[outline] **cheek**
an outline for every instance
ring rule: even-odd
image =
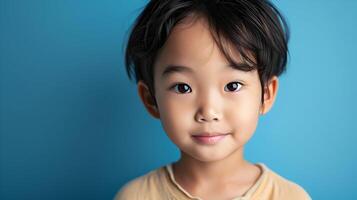
[[[184,134],[189,135],[191,130],[190,128],[192,125],[192,110],[191,106],[187,101],[183,101],[179,98],[172,95],[165,95],[167,96],[162,95],[162,97],[157,99],[160,106],[159,111],[160,109],[160,119],[163,127],[165,131],[173,140],[176,136]]]
[[[252,136],[256,129],[259,117],[259,104],[258,102],[253,100],[249,101],[250,100],[244,100],[244,102],[242,101],[238,103],[228,111],[227,119],[232,126],[232,128],[234,131],[234,137],[235,137],[240,141],[247,141]]]

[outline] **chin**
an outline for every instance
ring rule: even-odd
[[[198,161],[205,162],[214,162],[222,160],[229,156],[232,152],[227,149],[219,151],[217,151],[217,149],[212,148],[214,149],[199,149],[193,152],[194,151],[189,151],[184,154],[186,154],[190,156],[192,158]]]

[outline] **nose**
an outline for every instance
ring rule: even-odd
[[[213,95],[214,94],[212,94],[208,95],[200,96],[198,109],[196,113],[195,118],[196,121],[201,123],[205,122],[220,121],[222,117],[222,115],[220,107],[220,103],[221,103],[218,97]]]

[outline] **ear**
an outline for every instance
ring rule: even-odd
[[[264,90],[264,102],[261,106],[260,114],[263,115],[267,113],[272,107],[276,98],[278,89],[279,82],[277,76],[273,76],[269,81],[267,86]]]
[[[159,119],[160,117],[158,109],[156,105],[155,104],[154,99],[151,95],[149,91],[148,86],[142,81],[138,81],[137,85],[138,93],[145,107],[150,114],[155,118]]]

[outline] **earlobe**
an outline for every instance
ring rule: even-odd
[[[262,106],[261,104],[260,114],[263,115],[267,113],[272,107],[275,101],[277,94],[279,82],[277,76],[274,76],[274,77],[270,79],[267,86],[264,91],[264,102]]]
[[[155,103],[154,99],[151,95],[147,85],[142,81],[138,81],[137,86],[139,96],[145,107],[150,114],[151,115],[155,118],[159,119],[160,117],[159,112],[157,106]]]

